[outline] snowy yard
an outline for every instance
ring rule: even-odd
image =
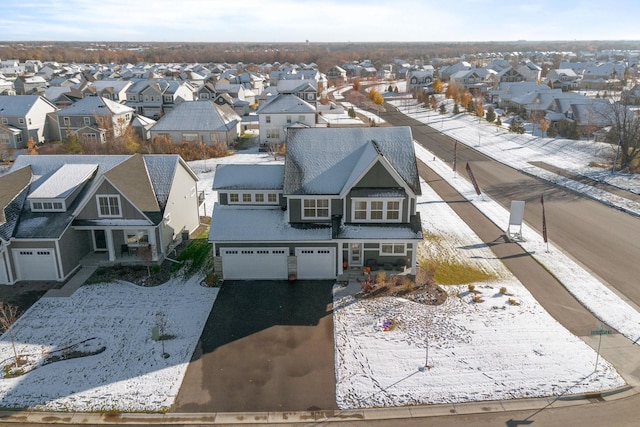
[[[197,342],[217,294],[218,289],[199,286],[201,278],[195,276],[186,281],[176,279],[157,287],[141,287],[124,282],[83,286],[68,298],[42,298],[15,323],[13,329],[18,354],[28,356],[35,369],[22,376],[0,380],[0,406],[60,411],[165,411],[172,405]],[[94,337],[106,349],[102,353],[38,366],[50,352]],[[165,333],[173,338],[164,341],[164,350],[170,357],[162,357],[161,342],[152,340],[152,329],[157,323],[158,313],[162,313],[166,321]],[[9,337],[6,333],[0,342],[0,361],[14,358]]]

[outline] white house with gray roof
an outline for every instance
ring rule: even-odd
[[[56,112],[58,108],[42,96],[36,95],[21,95],[17,96],[0,96],[0,149],[17,149],[26,147],[29,138],[33,138],[33,142],[42,143],[52,138],[56,131],[47,119],[48,114]]]
[[[101,264],[160,262],[182,238],[183,234],[193,232],[199,225],[197,177],[184,161],[177,155],[137,155],[119,155],[105,156],[75,155],[19,156],[8,173],[0,177],[0,284],[13,284],[19,281],[30,280],[64,281],[80,268],[84,257],[90,257]]]
[[[257,112],[259,120],[259,137],[261,145],[276,144],[284,143],[286,138],[287,130],[291,128],[308,127],[316,127],[316,108],[311,104],[292,94],[279,94],[267,99],[266,103],[260,106]]]
[[[395,270],[415,274],[417,246],[422,239],[421,222],[416,207],[417,196],[421,194],[419,178],[411,131],[409,127],[364,128],[312,128],[291,130],[288,136],[284,165],[220,165],[216,170],[213,187],[218,192],[218,200],[213,209],[209,240],[213,245],[215,271],[225,280],[278,279],[334,279],[344,273],[345,268],[361,269],[366,266],[376,269]]]

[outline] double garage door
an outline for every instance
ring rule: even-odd
[[[55,251],[52,249],[13,249],[13,257],[16,267],[18,280],[58,280],[57,267],[56,268]]]
[[[222,260],[223,274],[224,280],[283,280],[288,278],[288,248],[223,248],[219,250]],[[296,248],[297,272],[297,279],[328,279],[336,277],[336,259],[335,248]]]

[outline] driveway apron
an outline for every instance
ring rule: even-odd
[[[335,380],[332,305],[332,281],[302,281],[293,282],[279,281],[226,281],[220,290],[204,329],[198,347],[188,368],[172,412],[198,412],[291,411],[337,409],[335,398]]]

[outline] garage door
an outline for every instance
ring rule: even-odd
[[[262,279],[269,280],[278,280],[287,279],[288,273],[287,266],[288,248],[224,248],[219,250],[222,260],[223,278],[226,280],[232,279],[239,280],[258,280]]]
[[[17,276],[18,280],[58,280],[54,251],[53,249],[13,249],[13,256],[16,264]]]
[[[335,248],[327,247],[319,247],[315,248],[296,248],[297,266],[297,277],[300,279],[331,279],[336,278],[336,252]]]

